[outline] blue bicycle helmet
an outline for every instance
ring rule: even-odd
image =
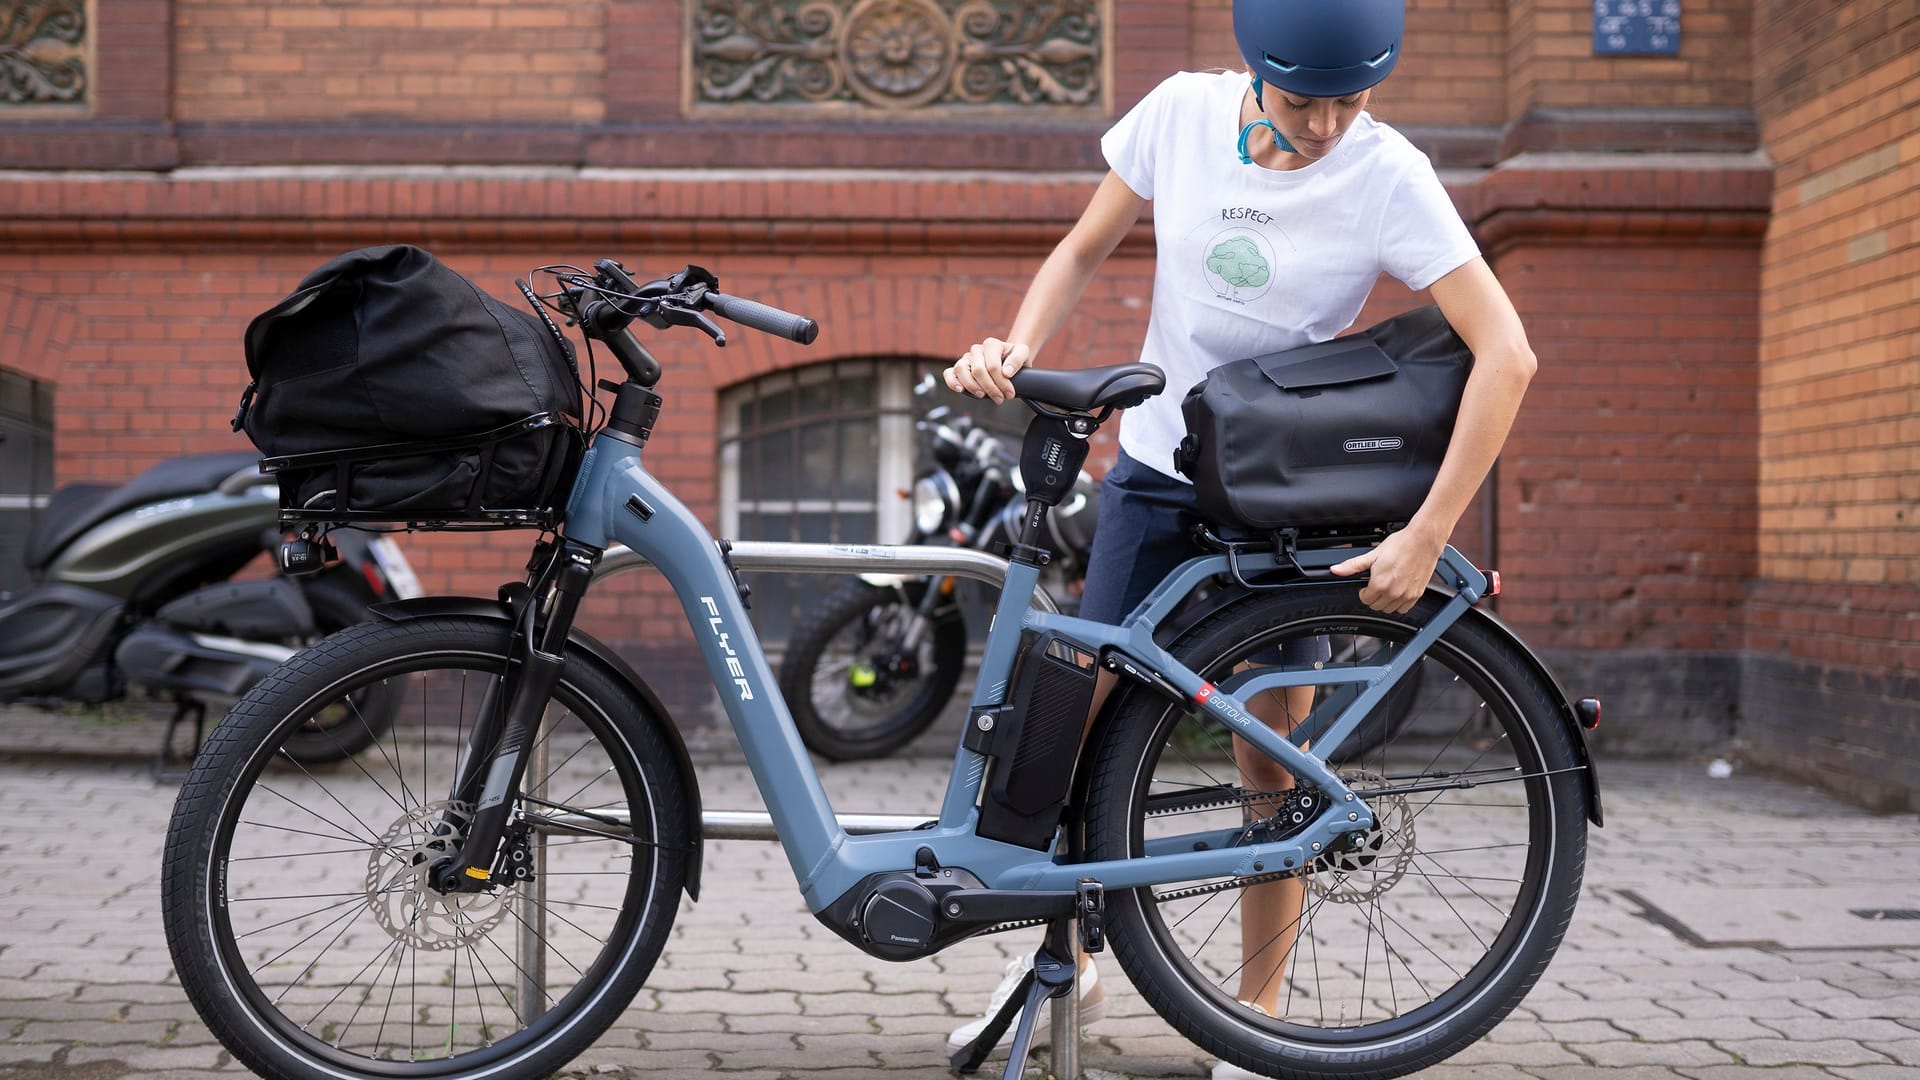
[[[1331,98],[1360,93],[1387,77],[1399,58],[1405,18],[1405,0],[1233,0],[1233,24],[1237,44],[1255,79],[1303,97]]]

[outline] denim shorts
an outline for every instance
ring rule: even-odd
[[[1084,589],[1078,613],[1081,618],[1117,625],[1165,578],[1186,560],[1209,553],[1192,540],[1193,528],[1201,522],[1194,488],[1138,462],[1123,451],[1104,479]],[[1313,638],[1288,642],[1279,650],[1267,649],[1249,659],[1262,663],[1308,664],[1324,658],[1322,640]]]

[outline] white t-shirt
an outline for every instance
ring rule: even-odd
[[[1166,391],[1124,414],[1118,441],[1129,456],[1177,479],[1171,456],[1187,430],[1179,407],[1186,392],[1218,364],[1332,338],[1350,327],[1383,270],[1417,292],[1478,255],[1478,249],[1425,155],[1397,132],[1363,112],[1328,155],[1297,170],[1281,171],[1240,163],[1236,150],[1241,105],[1249,80],[1244,73],[1178,73],[1165,80],[1107,132],[1101,146],[1111,168],[1136,194],[1153,202],[1157,255],[1150,322],[1141,358],[1166,372]],[[1251,136],[1255,146],[1272,136],[1263,126]]]

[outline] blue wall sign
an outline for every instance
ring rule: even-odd
[[[1593,0],[1594,28],[1593,55],[1678,55],[1680,39],[1680,0]]]

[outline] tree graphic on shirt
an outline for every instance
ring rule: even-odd
[[[1251,239],[1244,236],[1235,236],[1222,241],[1213,248],[1206,262],[1207,269],[1218,276],[1234,289],[1255,288],[1265,285],[1271,277],[1271,267]]]

